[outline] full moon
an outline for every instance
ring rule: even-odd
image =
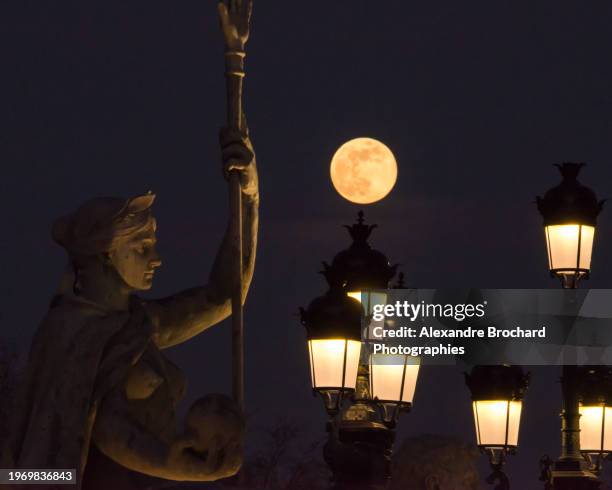
[[[352,202],[362,204],[369,204],[383,199],[394,187],[397,177],[397,165],[394,155],[388,147],[379,141],[371,138],[356,138],[345,143],[337,150],[332,159],[330,169],[331,179],[334,187],[341,196]]]

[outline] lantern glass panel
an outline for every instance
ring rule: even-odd
[[[356,299],[361,302],[361,291],[353,291],[347,293],[349,297]]]
[[[593,405],[583,406],[581,405],[579,410],[580,416],[580,447],[582,452],[612,452],[612,407],[606,407],[603,405]],[[603,447],[602,444],[602,429],[603,431]]]
[[[420,359],[413,357],[402,355],[372,354],[370,362],[371,397],[377,398],[381,401],[386,401],[408,403],[412,403],[416,387],[418,376]],[[402,391],[402,379],[404,383]]]
[[[344,388],[351,389],[355,389],[361,348],[361,342],[356,340],[334,339],[312,339],[308,340],[310,361],[312,385],[314,389],[340,389]],[[344,384],[343,381],[343,372],[344,374]],[[346,358],[346,367],[344,363]]]
[[[549,264],[550,270],[573,271],[577,269],[590,270],[591,259],[595,228],[591,226],[575,224],[569,224],[565,225],[551,225],[545,227]]]
[[[385,305],[387,302],[387,293],[380,291],[354,291],[346,293],[349,296],[358,300],[361,302],[364,309],[368,316],[372,314],[372,309],[374,305],[381,304]]]
[[[521,401],[493,400],[480,400],[473,402],[474,419],[476,428],[477,442],[479,446],[492,447],[518,446],[518,440],[522,403]]]

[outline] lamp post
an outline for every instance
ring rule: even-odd
[[[477,443],[480,450],[488,455],[489,460],[493,473],[485,480],[491,484],[498,482],[497,490],[506,490],[510,488],[508,479],[503,470],[507,454],[514,454],[518,445],[518,440],[523,398],[529,382],[529,374],[525,375],[519,366],[499,365],[484,366],[480,365],[473,368],[470,374],[465,373],[466,383],[471,393]]]
[[[603,201],[598,201],[594,192],[576,179],[584,164],[578,163],[565,163],[557,165],[563,178],[560,184],[546,192],[543,198],[537,197],[537,207],[543,217],[549,264],[551,276],[559,278],[564,289],[576,289],[580,279],[589,277],[593,244],[597,217],[602,209]],[[580,453],[580,420],[578,385],[580,380],[578,367],[564,364],[561,378],[563,402],[561,415],[562,423],[562,440],[561,455],[555,463],[551,472],[552,488],[574,490],[599,488],[599,480],[589,469],[586,461]]]
[[[371,248],[367,240],[376,225],[365,225],[363,212],[359,212],[357,223],[346,227],[352,239],[351,246],[336,255],[330,265],[324,262],[324,274],[330,284],[330,290],[325,296],[315,299],[306,310],[301,310],[302,322],[307,328],[313,389],[322,394],[329,417],[327,428],[330,435],[324,450],[325,459],[332,470],[335,490],[384,489],[389,482],[394,431],[400,412],[409,410],[412,405],[419,369],[419,360],[405,356],[373,356],[351,344],[361,338],[362,327],[369,328],[369,315],[373,304],[387,303],[386,290],[398,266],[391,266],[384,254]],[[326,373],[334,373],[333,383],[322,381],[323,365]],[[362,311],[367,325],[360,324]],[[355,318],[355,304],[359,316]]]

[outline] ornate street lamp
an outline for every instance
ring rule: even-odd
[[[369,357],[365,352],[359,360],[361,331],[370,327],[372,304],[387,304],[386,291],[396,269],[381,252],[372,249],[367,241],[375,225],[366,225],[361,211],[356,224],[346,226],[353,240],[349,248],[338,253],[329,265],[324,262],[324,273],[331,287],[327,294],[313,301],[307,309],[302,311],[302,323],[307,327],[313,389],[322,394],[328,412],[332,418],[327,427],[330,436],[324,450],[324,456],[334,475],[334,490],[364,488],[373,489],[383,488],[390,477],[392,444],[394,439],[394,428],[400,411],[408,409],[412,403],[419,367],[418,362],[401,356],[392,358]],[[323,382],[323,371],[334,380]],[[350,401],[344,394],[351,392]],[[365,321],[361,323],[362,311]]]
[[[537,197],[537,206],[544,220],[544,227],[548,254],[549,268],[552,275],[560,278],[564,287],[569,288],[575,287],[579,279],[583,277],[588,278],[590,272],[592,252],[597,217],[602,209],[603,201],[598,201],[594,191],[578,182],[577,177],[584,164],[580,163],[565,163],[557,165],[562,175],[562,183],[546,192],[543,198]]]
[[[381,252],[372,248],[368,242],[371,232],[378,226],[365,224],[364,213],[360,210],[356,224],[345,226],[353,240],[348,249],[341,251],[334,257],[331,266],[324,263],[325,268],[343,279],[348,296],[361,300],[368,323],[372,322],[370,315],[373,304],[387,304],[387,288],[397,269],[397,265],[391,266],[386,256]],[[406,411],[411,408],[420,366],[420,359],[403,355],[372,354],[367,359],[367,368],[369,398],[374,401],[381,411],[384,422],[392,428],[397,421],[400,411]]]
[[[580,405],[579,409],[580,417],[580,450],[590,463],[596,457],[596,462],[591,464],[593,470],[597,475],[601,471],[604,458],[612,451],[612,368],[601,366],[590,366],[581,368]]]
[[[370,315],[373,304],[387,304],[387,288],[397,269],[397,265],[391,266],[387,257],[381,252],[372,248],[368,242],[369,237],[377,225],[369,225],[364,223],[364,213],[360,210],[356,224],[345,226],[353,240],[348,249],[341,251],[334,257],[331,266],[324,263],[326,270],[332,270],[335,275],[342,278],[348,295],[361,301],[366,316],[371,323]],[[405,410],[410,408],[414,394],[419,368],[420,360],[412,357],[380,354],[371,354],[368,359],[369,393],[371,398],[380,404],[385,421],[394,425],[400,408]]]
[[[486,450],[501,450],[505,452],[512,452],[517,448],[523,397],[528,386],[529,376],[524,374],[519,366],[500,365],[484,366],[480,365],[473,368],[470,374],[465,373],[466,383],[471,393],[478,448]]]
[[[420,367],[420,358],[404,355],[371,354],[369,361],[369,371],[370,397],[381,406],[383,419],[388,426],[393,426],[397,420],[401,411],[407,411],[411,409]]]
[[[322,396],[329,415],[333,416],[338,412],[344,394],[355,390],[361,350],[361,320],[362,308],[358,301],[346,295],[343,284],[327,270],[325,275],[330,287],[326,294],[313,300],[305,311],[301,307],[301,322],[306,327],[311,375],[312,390]]]
[[[597,218],[603,206],[603,201],[598,201],[594,192],[589,188],[579,183],[577,177],[584,163],[564,163],[557,166],[562,174],[562,182],[545,193],[543,198],[537,197],[537,206],[543,217],[550,273],[561,280],[562,287],[566,289],[577,288],[579,279],[589,277],[591,266],[591,259]],[[562,417],[562,443],[561,454],[549,473],[550,479],[547,483],[548,488],[573,490],[598,488],[599,480],[589,469],[587,463],[581,454],[580,435],[579,387],[581,380],[581,373],[577,367],[572,365],[563,365],[561,379],[563,400]]]
[[[529,382],[529,375],[525,375],[519,366],[500,365],[486,366],[480,365],[473,368],[470,374],[465,375],[467,385],[471,393],[477,443],[480,450],[488,455],[493,472],[487,479],[488,483],[500,482],[499,490],[509,489],[509,482],[503,471],[503,467],[507,454],[514,454],[518,445],[518,440],[523,398]]]

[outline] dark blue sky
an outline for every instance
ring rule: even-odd
[[[297,418],[323,434],[324,413],[319,401],[310,396],[304,333],[296,315],[297,308],[325,290],[319,264],[350,243],[340,224],[351,223],[359,209],[339,198],[329,182],[328,165],[334,150],[346,140],[360,135],[382,139],[395,153],[399,166],[398,184],[388,198],[365,209],[367,220],[379,224],[371,243],[401,265],[411,287],[558,287],[547,275],[543,234],[533,198],[559,181],[553,162],[587,161],[581,178],[603,197],[612,197],[612,29],[612,6],[609,2],[441,1],[426,2],[334,0],[277,2],[256,0],[247,68],[246,109],[257,154],[261,183],[261,227],[257,269],[247,308],[247,401],[261,424],[282,413]],[[205,281],[226,222],[226,187],[220,173],[217,132],[225,117],[222,44],[213,0],[57,2],[19,0],[0,3],[0,163],[0,207],[4,227],[0,240],[0,295],[1,333],[24,352],[58,282],[66,257],[50,238],[51,221],[97,194],[127,196],[154,190],[163,265],[156,279],[155,294],[164,295]],[[511,460],[509,473],[524,488],[536,488],[538,456],[558,453],[559,403],[558,368],[537,368],[526,400],[519,455]],[[474,438],[469,402],[459,369],[434,368],[421,373],[413,412],[402,419],[400,433],[439,432]],[[229,391],[229,323],[168,352],[189,376],[189,401],[208,391]],[[604,211],[597,234],[590,287],[612,286],[612,211]]]

